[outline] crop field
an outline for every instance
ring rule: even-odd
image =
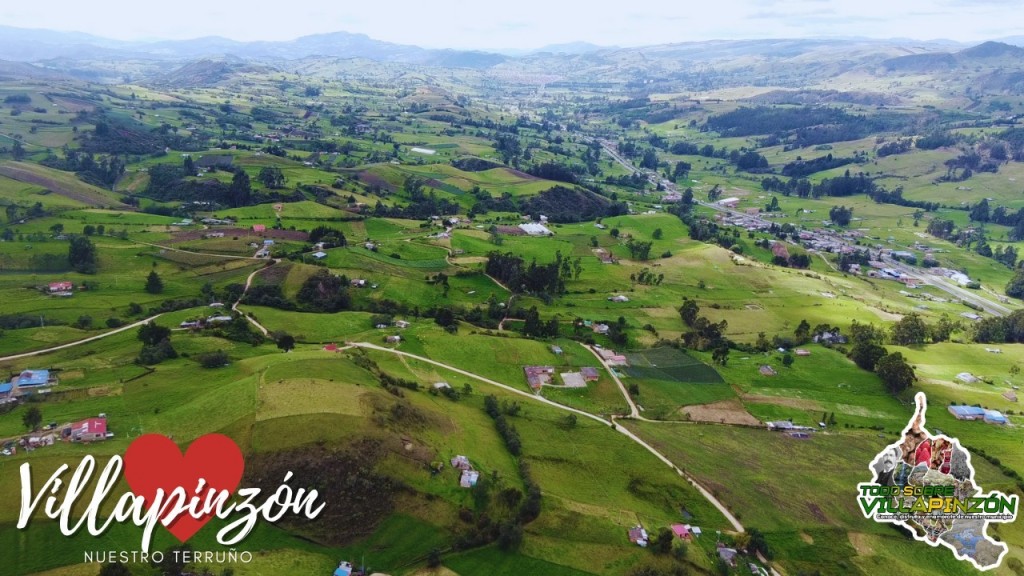
[[[630,376],[645,379],[652,379],[692,383],[723,383],[722,378],[713,368],[679,350],[671,348],[654,348],[656,349],[627,353],[630,365],[622,370]]]

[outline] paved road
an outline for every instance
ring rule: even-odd
[[[626,428],[587,412],[566,406],[545,398],[467,371],[424,357],[398,350],[364,342],[346,343],[351,346],[376,350],[416,359],[486,383],[538,402],[594,420],[611,427],[644,448],[668,466],[685,479],[726,518],[737,532],[743,532],[744,528],[737,518],[711,493],[698,483],[695,479],[684,472],[674,463],[645,441]]]
[[[98,340],[129,330],[133,329],[158,318],[162,314],[157,314],[148,318],[118,328],[99,335],[45,349],[13,355],[0,357],[0,362],[41,355],[60,350],[77,346]]]

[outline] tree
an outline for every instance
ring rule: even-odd
[[[854,344],[850,352],[850,357],[860,368],[870,371],[874,371],[878,362],[888,353],[884,347],[868,342]]]
[[[630,237],[626,245],[630,252],[632,258],[636,260],[645,260],[649,259],[649,256],[652,245],[652,241],[638,241]]]
[[[576,414],[571,413],[566,416],[566,426],[571,429],[577,427],[578,420]]]
[[[151,346],[158,344],[161,340],[168,339],[171,335],[171,331],[169,328],[155,324],[153,320],[139,327],[137,335],[138,339],[146,345]]]
[[[794,337],[797,344],[804,344],[810,341],[810,326],[806,319],[803,319],[794,332]]]
[[[164,287],[161,279],[155,271],[151,271],[148,276],[145,287],[145,292],[152,294],[159,294],[163,292]]]
[[[892,342],[899,345],[911,345],[924,343],[928,333],[928,328],[919,315],[914,312],[905,316],[893,325],[892,330]]]
[[[962,328],[961,322],[950,319],[948,315],[944,314],[937,323],[930,327],[930,337],[934,343],[949,341],[952,333]]]
[[[97,255],[95,246],[89,238],[85,236],[74,236],[71,240],[68,253],[68,263],[73,270],[85,274],[95,274],[97,267]]]
[[[232,207],[238,207],[247,206],[251,201],[251,185],[249,177],[243,170],[239,169],[234,175],[228,190],[228,201]]]
[[[990,219],[990,207],[987,199],[982,199],[981,201],[972,207],[969,214],[970,220],[978,222],[988,222]]]
[[[1018,268],[1013,277],[1007,285],[1004,292],[1008,295],[1015,298],[1024,299],[1024,268]]]
[[[212,369],[213,368],[218,368],[227,365],[229,362],[229,358],[227,354],[221,350],[199,354],[195,357],[198,363],[204,368]]]
[[[295,338],[291,335],[284,332],[279,334],[275,338],[275,340],[277,347],[285,352],[289,351],[295,347]]]
[[[730,351],[728,345],[723,343],[714,349],[712,353],[712,358],[713,362],[722,366],[726,366],[728,360],[728,356]]]
[[[501,524],[499,528],[499,533],[497,543],[499,548],[504,551],[516,550],[521,544],[523,537],[523,530],[522,525],[514,521],[508,521]]]
[[[655,554],[666,554],[671,552],[674,537],[674,533],[668,528],[661,528],[656,536],[652,540],[652,549]]]
[[[680,316],[684,324],[689,327],[693,327],[699,313],[699,307],[695,300],[685,298],[683,304],[679,309]]]
[[[663,237],[663,230],[660,228],[656,228],[653,232],[652,234],[652,238],[656,240],[661,240]]]
[[[321,269],[315,275],[311,276],[305,281],[296,295],[296,299],[316,311],[332,313],[347,309],[351,306],[351,298],[348,290],[348,279],[344,276],[335,276],[325,269]]]
[[[916,376],[912,367],[906,362],[901,353],[897,352],[892,354],[888,354],[879,359],[875,368],[875,371],[882,380],[887,390],[894,395],[898,394],[911,386],[916,379]]]
[[[261,169],[258,175],[258,179],[265,187],[275,189],[282,188],[286,180],[284,175],[280,168],[275,166],[268,166]]]
[[[689,163],[684,161],[677,161],[674,167],[672,178],[674,182],[678,182],[680,179],[684,179],[688,178],[689,173],[693,166]]]
[[[30,430],[36,430],[40,425],[43,419],[41,411],[37,406],[32,406],[23,414],[22,421],[25,427]]]
[[[788,368],[791,367],[794,362],[794,358],[791,354],[787,353],[783,356],[782,361],[783,365]]]
[[[840,226],[847,226],[850,222],[852,217],[853,209],[842,206],[833,206],[829,212],[830,220]]]

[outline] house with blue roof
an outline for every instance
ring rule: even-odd
[[[13,390],[13,383],[4,383],[0,385],[0,401],[10,396]]]
[[[960,406],[952,405],[947,408],[953,416],[959,420],[981,420],[985,418],[986,412],[984,409],[974,406]]]
[[[338,568],[334,571],[333,576],[350,576],[352,573],[352,566],[350,562],[343,561],[339,563]]]
[[[991,424],[1004,425],[1008,424],[1008,419],[998,411],[994,410],[985,410],[984,421]]]
[[[25,370],[11,380],[11,384],[18,389],[25,388],[34,388],[57,383],[56,378],[52,378],[49,370]]]

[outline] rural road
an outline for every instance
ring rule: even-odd
[[[631,397],[627,389],[617,375],[612,366],[607,363],[593,347],[589,346],[583,346],[591,352],[608,372],[617,385],[630,408],[630,412],[629,416],[633,418],[639,418],[640,414],[637,406]]]
[[[737,532],[745,532],[744,528],[737,518],[712,494],[665,456],[649,444],[628,429],[590,413],[563,405],[548,399],[461,369],[424,357],[394,349],[363,342],[347,344],[355,347],[371,349],[416,359],[492,385],[521,396],[549,405],[558,409],[580,415],[597,421],[607,426],[611,426],[614,430],[627,437],[651,453],[685,479],[726,518]]]
[[[247,314],[238,310],[238,306],[248,291],[255,276],[267,268],[265,267],[253,271],[247,278],[243,292],[235,303],[232,304],[231,310],[235,312],[239,312],[253,325],[262,332],[263,336],[268,336],[270,331],[253,318]],[[280,260],[272,260],[273,264],[277,264]]]
[[[150,317],[95,336],[45,349],[13,355],[0,357],[0,362],[41,355],[60,350],[65,349],[95,341],[116,334],[133,329],[158,318],[162,314],[157,314]]]

